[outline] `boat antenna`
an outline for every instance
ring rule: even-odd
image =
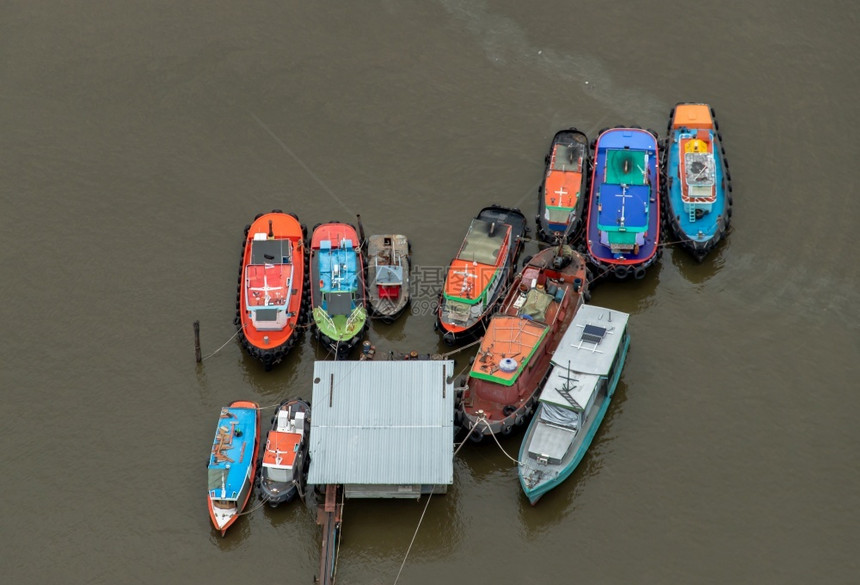
[[[360,214],[356,214],[360,241],[360,246],[364,251],[367,246],[363,225],[361,221],[361,217]]]
[[[269,240],[274,238],[273,227],[273,223],[271,219],[269,219],[268,221],[269,229],[268,236]]]

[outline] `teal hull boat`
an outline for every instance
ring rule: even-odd
[[[606,414],[624,365],[630,342],[627,326],[629,314],[585,304],[580,308],[561,341],[552,359],[552,369],[542,388],[538,406],[526,432],[519,454],[518,473],[523,491],[533,506],[545,494],[565,481],[581,462]]]

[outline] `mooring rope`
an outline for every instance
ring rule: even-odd
[[[394,581],[394,585],[397,584],[416,538],[419,530],[427,511],[433,493],[432,489],[428,496],[427,501],[420,517],[417,525],[398,572]],[[466,436],[463,442],[461,442],[452,455],[456,456],[457,454],[476,427],[473,427]]]
[[[249,510],[241,512],[237,514],[237,517],[240,516],[248,514],[258,509],[268,502],[270,498],[266,497],[265,498],[261,500],[259,504],[253,508]]]
[[[222,345],[212,353],[202,358],[201,361],[204,361],[218,353],[222,349],[236,337],[243,328],[238,328],[236,332]]]
[[[522,464],[518,459],[511,457],[500,444],[497,437],[495,433],[491,432],[490,435],[504,455],[510,460],[518,465]],[[486,426],[488,430],[491,430],[490,425],[482,414],[478,422],[482,422]],[[477,427],[477,422],[473,428]]]

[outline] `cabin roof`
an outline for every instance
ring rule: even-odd
[[[428,360],[424,361],[318,361],[314,363],[313,389],[313,410],[309,446],[310,465],[308,483],[316,485],[329,484],[386,485],[445,485],[453,483],[453,464],[454,362],[449,360]]]
[[[553,365],[568,367],[577,372],[604,375],[609,371],[629,318],[629,314],[611,309],[586,304],[580,307],[561,340],[552,359]]]

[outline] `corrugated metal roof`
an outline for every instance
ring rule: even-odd
[[[421,484],[441,485],[453,483],[453,465],[454,361],[316,361],[314,367],[310,440],[309,446],[310,462],[308,484],[363,484],[386,485]]]

